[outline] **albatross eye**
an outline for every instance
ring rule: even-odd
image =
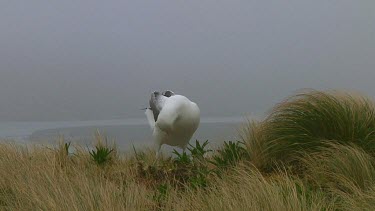
[[[161,94],[167,97],[170,97],[174,95],[174,93],[172,91],[168,90],[164,92]]]

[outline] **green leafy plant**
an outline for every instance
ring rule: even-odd
[[[191,155],[193,159],[193,165],[191,168],[192,175],[190,176],[189,181],[190,186],[196,189],[197,188],[202,188],[207,187],[208,184],[207,179],[208,176],[211,172],[207,166],[207,160],[205,156],[207,152],[211,152],[213,150],[206,149],[206,147],[209,143],[207,139],[203,144],[200,144],[198,140],[197,139],[194,146],[190,144],[188,145],[191,146],[187,149],[191,152]]]
[[[145,158],[145,153],[143,152],[137,152],[137,150],[136,150],[134,145],[133,144],[133,149],[135,156],[137,162],[143,161]]]
[[[168,190],[169,188],[167,184],[161,184],[156,187],[156,192],[153,197],[153,200],[157,202],[159,208],[163,208],[164,206],[164,202],[166,199],[168,194]]]
[[[189,165],[191,162],[190,156],[185,152],[180,153],[174,149],[173,154],[175,154],[177,156],[174,160],[174,164],[175,163],[179,165]]]
[[[71,142],[66,142],[68,143],[64,143],[64,148],[67,156],[68,154],[69,156],[69,147],[70,149]]]
[[[238,161],[248,156],[248,155],[243,142],[234,142],[230,141],[228,142],[224,142],[224,145],[222,149],[218,150],[218,154],[214,156],[213,157],[213,161],[211,161],[214,165],[220,168],[225,167],[231,166],[235,165]]]
[[[207,164],[206,160],[202,157],[207,150],[204,149],[208,142],[205,142],[205,144],[201,145],[197,141],[197,147],[193,147],[193,146],[189,149],[192,153],[192,157],[185,152],[180,153],[175,150],[173,152],[177,157],[173,160],[175,165],[172,171],[173,176],[172,177],[175,182],[180,185],[185,186],[190,186],[194,188],[203,187],[207,187],[207,177],[210,172],[206,164]],[[195,162],[194,158],[200,158],[199,162]]]
[[[211,152],[212,150],[205,149],[205,148],[209,143],[207,139],[202,145],[201,145],[197,139],[194,146],[190,144],[189,145],[188,150],[190,151],[193,158],[203,159],[205,154],[208,152]]]
[[[111,149],[105,146],[97,146],[96,145],[95,150],[92,150],[89,152],[94,161],[99,165],[101,165],[105,163],[111,159],[110,155],[113,151],[115,149]]]
[[[113,143],[112,147],[108,147],[108,140],[107,136],[101,134],[99,130],[97,130],[94,137],[95,137],[96,142],[95,147],[96,148],[90,151],[89,149],[89,152],[93,160],[99,165],[101,165],[115,158],[117,154],[117,152],[115,144]]]
[[[208,181],[207,176],[212,172],[206,167],[201,166],[200,168],[194,170],[194,174],[189,180],[191,186],[196,189],[199,188],[204,188],[208,186]]]
[[[71,142],[65,142],[65,140],[63,136],[59,136],[59,141],[55,149],[50,149],[54,151],[56,162],[60,167],[63,167],[67,165],[69,161],[72,161],[71,157],[69,155],[69,149],[71,145]]]

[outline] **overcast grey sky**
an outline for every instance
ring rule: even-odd
[[[239,116],[248,113],[263,113],[277,102],[301,88],[313,88],[320,89],[341,88],[363,92],[371,97],[375,97],[375,0],[315,0],[311,1],[291,0],[246,0],[146,1],[142,0],[126,1],[75,1],[71,0],[57,1],[42,0],[25,1],[3,0],[0,4],[0,121],[15,120],[65,120],[143,117],[144,113],[138,109],[146,106],[151,91],[169,89],[187,96],[199,105],[203,116]]]

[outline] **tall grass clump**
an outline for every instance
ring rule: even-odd
[[[336,209],[341,210],[373,210],[375,203],[375,162],[374,157],[369,154],[359,147],[354,145],[344,145],[336,143],[330,143],[319,152],[307,155],[302,159],[304,164],[307,168],[307,171],[305,175],[306,179],[312,186],[325,191],[328,197],[334,199]]]
[[[375,151],[375,110],[374,103],[369,98],[346,93],[313,91],[309,91],[295,95],[276,105],[265,120],[257,124],[250,124],[245,131],[244,138],[247,143],[250,153],[254,159],[262,155],[261,165],[268,167],[273,165],[273,163],[292,163],[306,152],[313,152],[321,149],[323,145],[332,140],[341,144],[354,144],[373,155]],[[255,146],[255,150],[251,147]]]
[[[222,148],[218,150],[216,155],[213,156],[211,163],[213,164],[220,169],[226,168],[227,167],[236,165],[240,160],[245,159],[246,159],[247,155],[247,152],[243,145],[245,145],[241,142],[234,142],[230,141],[228,142],[224,142],[224,144]]]
[[[366,190],[375,185],[375,165],[374,158],[367,153],[362,149],[354,145],[343,145],[335,143],[329,143],[327,147],[324,148],[319,152],[308,155],[303,158],[304,164],[307,168],[307,176],[313,181],[324,188],[328,188],[332,190],[337,190],[354,193],[358,190]]]

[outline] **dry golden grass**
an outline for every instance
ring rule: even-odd
[[[130,167],[129,161],[125,160],[118,160],[111,165],[104,167],[100,167],[94,164],[86,154],[78,151],[77,155],[70,158],[66,157],[62,157],[59,150],[54,151],[44,148],[34,148],[28,149],[14,145],[2,144],[0,148],[2,154],[0,162],[0,167],[2,170],[0,173],[1,204],[5,208],[19,210],[106,210],[133,209],[146,209],[152,206],[152,201],[143,196],[149,192],[145,186],[134,182],[134,173]],[[123,194],[129,194],[127,197]]]
[[[28,147],[12,144],[0,144],[0,169],[0,204],[2,209],[17,210],[156,210],[160,209],[171,210],[245,210],[249,209],[258,210],[320,210],[328,207],[323,196],[319,192],[307,195],[302,180],[288,175],[284,172],[269,176],[264,176],[249,164],[243,163],[220,177],[212,176],[210,186],[202,189],[185,188],[169,185],[166,194],[159,199],[155,196],[161,194],[156,187],[147,181],[142,180],[137,172],[136,160],[132,158],[120,157],[105,166],[98,166],[90,158],[87,152],[79,151],[73,156],[67,156],[60,151],[64,148],[53,150],[41,147]],[[153,157],[151,153],[146,156]]]
[[[176,209],[185,210],[319,210],[326,209],[328,210],[332,208],[330,204],[326,202],[324,195],[319,192],[312,193],[308,192],[302,180],[293,177],[282,171],[272,176],[264,176],[257,170],[253,168],[249,168],[247,164],[242,164],[233,169],[234,170],[223,178],[215,178],[211,187],[205,190],[200,190],[195,192],[191,192],[185,195],[182,200],[175,197],[171,197],[172,203],[168,203],[172,206],[166,208],[172,210]]]
[[[248,161],[242,161],[236,166],[226,171],[221,176],[211,175],[208,187],[199,189],[188,187],[182,188],[171,181],[163,180],[167,187],[164,193],[159,190],[159,184],[147,177],[143,177],[139,174],[137,160],[132,156],[117,157],[105,166],[99,166],[88,156],[88,152],[78,150],[74,156],[67,156],[60,151],[64,148],[53,150],[43,147],[28,147],[2,143],[0,147],[1,156],[0,161],[0,203],[1,209],[14,210],[250,210],[360,210],[373,208],[375,201],[374,160],[362,150],[351,147],[344,147],[340,145],[332,145],[331,151],[324,151],[311,157],[305,158],[308,173],[302,178],[291,174],[282,167],[270,174],[262,173]],[[155,155],[148,151],[145,161],[151,166]],[[163,158],[160,162],[169,162]],[[352,171],[357,168],[357,172]]]

